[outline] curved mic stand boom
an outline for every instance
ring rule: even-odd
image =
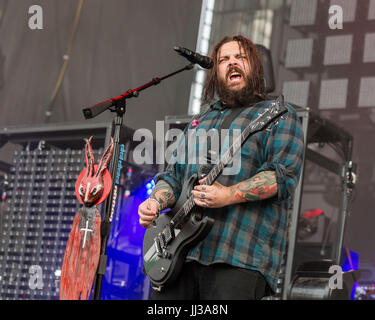
[[[110,228],[117,195],[117,189],[115,176],[118,168],[119,152],[119,142],[123,117],[126,111],[126,100],[133,97],[138,97],[140,91],[144,90],[151,86],[159,84],[163,80],[175,75],[186,70],[191,70],[194,66],[193,62],[182,68],[160,78],[156,77],[149,82],[135,89],[130,89],[122,95],[97,104],[89,108],[83,109],[84,116],[87,120],[95,117],[107,110],[112,112],[116,112],[114,134],[113,138],[114,142],[114,151],[109,168],[109,171],[112,177],[112,186],[110,194],[105,203],[105,208],[102,220],[101,229],[101,245],[99,265],[96,273],[93,297],[94,300],[100,300],[103,277],[105,273],[107,258],[106,252],[107,244],[110,232]]]

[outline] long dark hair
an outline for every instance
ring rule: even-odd
[[[218,54],[219,50],[223,44],[233,41],[237,41],[240,46],[245,52],[249,60],[251,67],[251,73],[250,77],[252,92],[250,93],[263,99],[265,98],[265,87],[263,75],[263,68],[261,58],[255,45],[251,40],[241,35],[231,36],[232,37],[227,36],[218,42],[213,48],[211,52],[211,57],[214,62],[213,68],[208,70],[206,74],[205,82],[203,87],[202,102],[203,104],[207,104],[211,103],[215,96],[215,93],[217,93],[219,84],[218,81],[217,70]]]

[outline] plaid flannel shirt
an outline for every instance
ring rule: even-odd
[[[259,271],[265,278],[271,289],[275,292],[280,268],[285,250],[288,224],[287,214],[288,206],[300,176],[304,153],[303,133],[300,122],[295,111],[290,105],[286,104],[288,111],[285,120],[280,120],[277,124],[273,123],[268,130],[261,131],[249,137],[242,145],[240,152],[240,166],[238,174],[219,175],[217,181],[226,186],[231,186],[247,179],[262,171],[274,170],[276,174],[277,180],[277,195],[271,198],[259,201],[241,203],[219,208],[205,208],[205,215],[216,219],[209,234],[188,253],[187,260],[195,260],[205,265],[216,263],[225,263],[235,266]],[[176,163],[168,165],[165,171],[156,175],[155,182],[163,180],[169,184],[173,190],[175,197],[179,198],[184,181],[193,174],[197,172],[198,166],[194,161],[179,161],[175,150]],[[232,109],[226,108],[218,101],[198,118],[198,126],[194,129],[191,123],[184,129],[184,135],[180,135],[180,144],[187,135],[188,130],[219,128],[221,122]],[[233,121],[229,129],[243,129],[260,113],[270,105],[271,101],[264,101],[244,109]],[[198,150],[203,147],[201,142],[197,140],[195,156],[199,155]],[[223,145],[221,151],[225,152],[228,147]]]

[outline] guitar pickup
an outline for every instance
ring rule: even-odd
[[[158,238],[161,248],[166,248],[166,241],[163,233],[161,233],[163,232],[159,233]]]
[[[169,225],[164,229],[163,234],[164,235],[166,244],[167,244],[172,240],[175,238],[174,228],[171,226]]]
[[[154,243],[156,250],[158,256],[161,257],[163,256],[163,251],[161,246],[160,241],[158,237],[157,236],[154,240]]]

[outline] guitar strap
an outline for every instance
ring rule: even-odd
[[[221,123],[218,129],[219,143],[219,155],[221,152],[221,144],[222,146],[221,139],[221,130],[224,129],[229,129],[230,126],[236,117],[243,111],[247,108],[251,107],[257,103],[261,102],[262,100],[258,99],[260,100],[253,102],[248,105],[244,107],[233,107],[231,108],[231,112],[227,115]]]

